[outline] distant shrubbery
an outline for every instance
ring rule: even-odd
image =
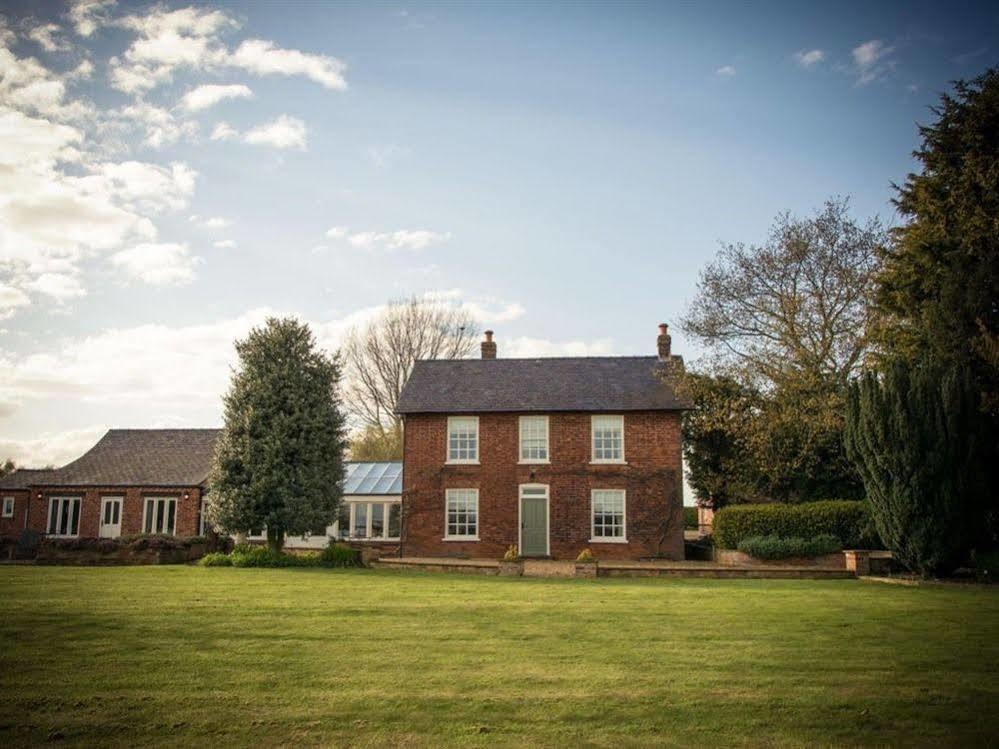
[[[753,504],[729,506],[717,512],[713,521],[713,535],[716,546],[723,549],[738,549],[742,541],[751,537],[777,536],[783,539],[812,539],[827,534],[836,538],[843,548],[880,548],[880,543],[873,533],[869,514],[864,501],[828,500],[798,504]]]
[[[795,557],[810,557],[834,553],[843,549],[842,545],[838,538],[830,534],[821,534],[809,539],[797,537],[783,538],[775,535],[765,536],[753,536],[743,539],[738,545],[738,550],[760,560],[774,560]]]
[[[697,507],[685,507],[683,508],[684,514],[684,528],[687,530],[696,530],[699,528],[698,509]]]
[[[190,537],[185,537],[162,534],[134,534],[115,538],[97,538],[89,537],[65,538],[45,537],[42,542],[46,545],[65,550],[78,551],[98,551],[104,553],[110,553],[127,547],[135,551],[143,551],[148,549],[160,551],[167,551],[183,549],[188,549],[192,546],[206,543],[205,538],[200,536]]]
[[[230,554],[215,553],[209,554],[202,558],[200,564],[207,567],[274,568],[299,567],[319,567],[336,568],[361,566],[360,551],[342,544],[331,544],[319,553],[311,553],[295,554],[275,551],[265,546],[243,544],[235,547]]]

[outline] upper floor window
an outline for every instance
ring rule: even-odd
[[[596,463],[619,463],[624,462],[624,417],[620,415],[593,415],[592,420],[592,461]]]
[[[448,417],[448,444],[447,463],[477,463],[479,459],[478,445],[479,441],[478,436],[479,424],[478,417],[473,416],[469,417]]]
[[[14,513],[15,499],[12,495],[3,497],[2,514],[3,517],[13,517]]]
[[[520,452],[519,461],[524,462],[549,462],[549,418],[545,416],[521,416],[519,420],[520,446]]]

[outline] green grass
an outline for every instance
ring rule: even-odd
[[[620,746],[984,745],[999,737],[999,591],[979,588],[911,588],[850,581],[530,580],[332,570],[276,570],[181,567],[81,568],[3,567],[0,575],[0,746],[17,746],[54,740],[88,746],[165,744],[399,746]]]

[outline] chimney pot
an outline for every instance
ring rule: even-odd
[[[494,331],[490,330],[486,330],[484,333],[484,339],[481,344],[481,359],[495,359],[497,355],[497,345],[493,340]]]
[[[657,338],[657,345],[658,355],[661,360],[666,361],[670,359],[671,353],[671,337],[668,333],[668,325],[665,323],[660,323],[658,327],[659,329],[659,334]]]

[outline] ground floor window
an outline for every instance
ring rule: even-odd
[[[199,508],[198,531],[198,536],[205,536],[207,529],[207,499],[203,497],[200,500]]]
[[[401,501],[343,501],[340,506],[337,520],[333,527],[333,537],[340,539],[366,539],[399,540],[401,533]]]
[[[175,535],[177,501],[176,497],[146,497],[145,503],[143,527],[145,533]]]
[[[81,499],[68,497],[52,497],[50,501],[47,528],[48,535],[59,536],[77,536],[79,531],[79,523],[81,507]]]
[[[478,489],[447,489],[446,494],[446,539],[468,539],[477,540],[478,534]]]
[[[592,541],[625,541],[625,490],[593,490],[591,495],[592,513]]]

